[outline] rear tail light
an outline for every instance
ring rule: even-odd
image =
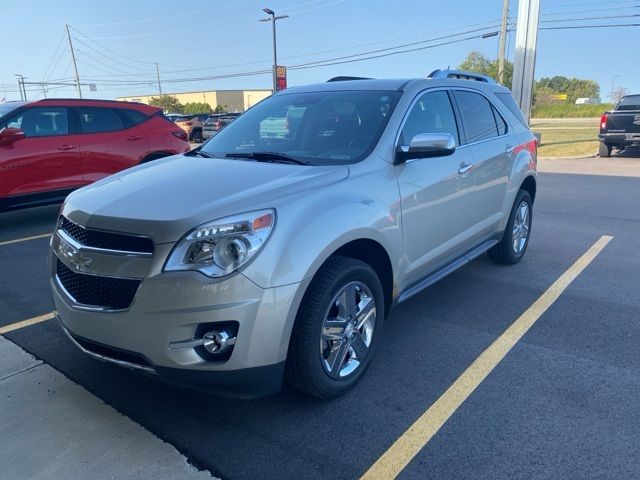
[[[178,131],[176,131],[172,132],[173,136],[174,136],[184,141],[188,141],[188,136],[186,132],[182,130]]]
[[[606,113],[602,115],[600,121],[600,128],[602,129],[606,129],[607,119],[608,119],[608,115]]]

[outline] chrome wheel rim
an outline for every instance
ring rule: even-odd
[[[356,281],[349,283],[340,289],[331,301],[323,320],[320,344],[320,352],[323,368],[330,377],[336,379],[341,379],[355,372],[364,361],[368,353],[371,343],[375,326],[376,314],[375,300],[371,291],[365,284]]]
[[[514,253],[518,255],[523,252],[527,242],[529,233],[529,204],[523,200],[518,207],[515,216],[513,224],[512,239]]]

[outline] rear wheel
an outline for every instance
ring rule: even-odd
[[[338,256],[330,259],[318,272],[309,286],[300,308],[292,334],[287,363],[287,381],[294,387],[310,395],[324,399],[339,396],[357,383],[370,363],[380,337],[384,318],[384,300],[382,286],[374,270],[367,264],[358,260]]]
[[[607,158],[611,156],[612,146],[609,145],[603,142],[600,142],[599,147],[599,156],[605,158]]]
[[[197,129],[192,132],[192,140],[197,143],[202,143],[204,140],[201,130]]]
[[[500,242],[488,251],[489,257],[495,262],[501,264],[514,264],[519,262],[524,255],[527,247],[530,234],[532,218],[532,199],[528,192],[524,190],[520,190],[515,201],[506,227]]]

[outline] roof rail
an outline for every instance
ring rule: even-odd
[[[33,101],[36,102],[45,102],[68,101],[83,101],[94,102],[117,103],[130,103],[135,104],[148,105],[141,102],[133,102],[121,100],[104,99],[78,98],[67,98],[59,97],[61,98],[53,97],[48,98],[44,98]]]
[[[445,78],[458,79],[478,81],[482,82],[495,84],[497,83],[493,78],[489,76],[467,71],[457,70],[448,70],[438,69],[431,72],[427,78],[434,79],[440,79]]]
[[[368,80],[372,78],[364,77],[344,76],[336,76],[326,81],[329,82],[347,81],[358,80]]]

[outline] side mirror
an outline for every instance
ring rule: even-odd
[[[405,162],[410,159],[431,157],[446,156],[454,153],[456,146],[455,140],[451,134],[447,133],[422,133],[415,135],[408,146],[398,146],[396,150],[396,156],[394,164],[400,164]]]
[[[21,129],[15,128],[5,128],[0,131],[0,146],[5,146],[10,145],[17,141],[21,140],[25,138],[25,133]]]

